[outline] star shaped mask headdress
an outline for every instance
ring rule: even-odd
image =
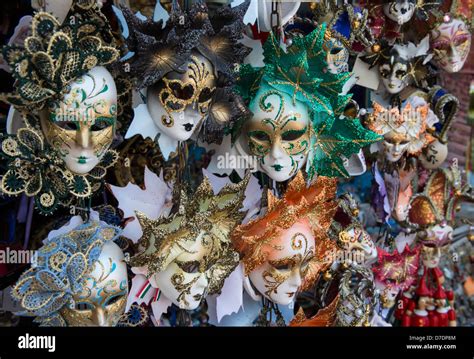
[[[140,249],[138,254],[131,259],[131,265],[135,267],[147,267],[148,277],[161,272],[182,253],[192,253],[200,242],[206,254],[198,260],[199,264],[199,272],[205,273],[209,280],[209,293],[214,294],[220,291],[226,278],[238,265],[239,257],[231,245],[230,236],[235,227],[241,222],[245,215],[241,210],[246,188],[250,177],[248,176],[238,184],[229,184],[220,190],[218,194],[214,194],[209,179],[206,177],[190,199],[183,189],[180,195],[179,208],[177,212],[167,217],[163,216],[155,220],[149,218],[142,213],[137,212],[137,216],[143,231],[143,235],[139,242]]]
[[[236,65],[241,63],[250,50],[238,42],[242,37],[244,25],[242,20],[246,10],[248,2],[233,8],[226,6],[220,7],[211,17],[205,4],[196,3],[187,10],[181,10],[178,4],[173,5],[168,21],[164,24],[162,20],[155,22],[148,19],[143,21],[139,19],[127,8],[122,9],[131,34],[127,40],[128,49],[136,53],[129,61],[131,69],[130,73],[135,77],[137,89],[142,89],[156,84],[171,72],[183,73],[187,62],[191,60],[194,53],[198,53],[206,58],[212,65],[217,82],[214,91],[210,95],[211,99],[208,115],[203,124],[200,136],[207,142],[221,142],[226,128],[231,128],[235,120],[247,112],[238,94],[233,91]]]
[[[379,136],[364,128],[357,119],[339,119],[352,95],[342,94],[344,86],[351,76],[349,72],[334,74],[327,70],[326,53],[324,49],[324,44],[331,35],[326,29],[326,24],[322,24],[307,36],[295,38],[292,45],[285,51],[272,33],[264,45],[265,66],[261,68],[255,68],[250,65],[241,65],[238,87],[239,91],[247,103],[253,100],[257,91],[262,89],[276,90],[289,94],[294,104],[297,100],[307,107],[311,117],[311,138],[310,151],[307,166],[307,172],[310,178],[317,174],[334,177],[339,176],[348,176],[341,156],[349,157],[353,154],[358,153],[361,148],[379,140]],[[233,134],[238,137],[238,132]]]

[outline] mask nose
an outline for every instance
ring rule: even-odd
[[[276,139],[272,146],[270,155],[275,159],[282,159],[285,155],[285,153],[281,145],[281,141],[280,139]]]
[[[95,308],[92,313],[92,322],[97,326],[102,326],[100,327],[107,326],[106,314],[104,309],[99,307],[100,308]]]
[[[289,280],[289,284],[292,286],[300,288],[299,287],[301,286],[302,282],[301,276],[299,270],[294,270]]]
[[[82,124],[78,125],[80,126],[76,133],[76,143],[80,146],[85,149],[90,147],[91,143],[91,138],[89,130],[89,127]]]

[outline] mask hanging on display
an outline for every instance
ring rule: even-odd
[[[407,245],[401,254],[396,249],[393,253],[389,253],[379,248],[378,251],[378,260],[373,269],[376,287],[379,289],[382,308],[390,308],[394,306],[397,297],[400,291],[405,291],[409,289],[412,284],[416,281],[417,277],[420,253],[420,248],[416,247],[412,251]]]
[[[342,156],[348,158],[359,151],[364,146],[379,140],[378,136],[362,127],[358,119],[351,120],[339,119],[350,99],[350,95],[342,95],[343,88],[352,74],[345,72],[335,74],[327,71],[326,52],[323,47],[330,34],[326,29],[325,23],[305,37],[295,37],[285,51],[272,33],[264,45],[265,67],[256,69],[250,65],[240,66],[238,89],[254,115],[251,120],[244,119],[233,136],[249,153],[257,157],[260,170],[278,182],[290,179],[306,161],[306,171],[311,179],[317,173],[328,176],[348,176]]]
[[[375,102],[374,101],[373,106],[374,111],[369,116],[367,123],[368,128],[377,133],[384,136],[383,146],[385,157],[389,162],[397,162],[405,155],[417,155],[430,143],[434,141],[434,137],[427,132],[435,123],[427,123],[427,119],[438,122],[436,117],[428,117],[429,107],[427,104],[415,107],[411,103],[407,103],[405,107],[400,111],[396,108],[387,109]]]
[[[226,6],[220,7],[211,17],[205,4],[195,4],[187,11],[182,10],[174,3],[168,20],[163,27],[163,21],[141,20],[128,9],[123,9],[130,33],[127,42],[129,49],[136,54],[129,60],[130,72],[136,79],[136,85],[139,90],[146,90],[146,103],[136,107],[134,119],[126,135],[127,139],[136,134],[156,139],[167,161],[171,152],[175,152],[179,143],[188,140],[194,135],[209,143],[221,143],[226,128],[232,128],[234,121],[247,112],[240,98],[233,90],[235,79],[235,64],[240,64],[249,52],[245,46],[238,42],[241,38],[244,26],[242,19],[248,3],[233,8]]]
[[[134,267],[134,272],[145,275],[149,281],[145,285],[157,289],[173,303],[182,309],[190,310],[196,309],[207,295],[219,293],[226,279],[239,263],[239,255],[231,246],[229,237],[232,231],[244,217],[245,213],[240,211],[249,177],[238,184],[229,184],[215,195],[206,176],[202,183],[189,199],[185,192],[181,191],[179,211],[167,217],[161,217],[155,220],[149,218],[141,213],[136,213],[144,235],[139,241],[139,251],[131,260],[130,264]]]
[[[406,88],[411,85],[421,86],[422,82],[427,75],[427,70],[425,64],[431,59],[431,55],[428,54],[429,50],[429,37],[427,36],[417,45],[410,42],[406,44],[398,44],[390,47],[386,41],[373,45],[369,50],[367,54],[360,58],[371,66],[368,68],[378,67],[380,78],[385,89],[389,94],[394,95],[399,94]]]
[[[434,55],[434,61],[440,68],[449,73],[457,72],[461,70],[469,55],[472,38],[471,32],[473,23],[473,18],[472,13],[474,6],[471,2],[466,2],[454,0],[451,3],[451,8],[449,12],[439,17],[438,21],[431,30],[430,35],[430,42]]]
[[[93,221],[79,226],[73,230],[50,239],[46,239],[43,247],[39,248],[35,266],[23,274],[15,285],[12,292],[13,298],[19,302],[24,309],[19,315],[35,316],[35,321],[42,326],[115,326],[124,311],[128,290],[127,270],[123,252],[113,241],[120,234],[120,228]]]
[[[386,16],[393,21],[400,25],[407,23],[414,15],[417,4],[417,0],[399,0],[395,1],[391,1],[387,2],[383,5],[383,11]]]
[[[336,183],[334,179],[319,177],[314,185],[307,187],[300,171],[297,176],[291,181],[282,199],[278,199],[268,192],[268,207],[265,215],[255,219],[244,225],[238,226],[232,235],[232,240],[235,247],[240,254],[244,269],[244,274],[247,278],[248,291],[255,290],[259,295],[276,304],[286,305],[293,302],[298,292],[311,287],[318,274],[327,269],[331,264],[327,260],[335,246],[329,239],[326,233],[336,209],[335,195]]]
[[[344,194],[339,199],[338,209],[335,215],[331,228],[330,236],[335,239],[337,246],[342,252],[340,257],[349,263],[353,262],[359,265],[368,265],[374,261],[377,257],[377,249],[372,239],[358,219],[359,211],[358,205],[354,198],[349,194]]]
[[[24,115],[25,127],[17,131],[16,135],[2,138],[2,150],[9,160],[8,171],[2,179],[2,190],[11,196],[23,193],[34,197],[39,210],[46,214],[52,213],[59,205],[71,205],[71,197],[76,200],[90,197],[98,188],[107,171],[116,161],[117,153],[109,148],[114,136],[117,118],[117,93],[114,80],[104,66],[119,60],[119,52],[113,43],[104,42],[103,38],[113,39],[106,20],[93,3],[74,4],[70,14],[76,20],[62,24],[49,13],[39,12],[33,17],[31,35],[25,39],[25,48],[7,45],[2,51],[11,69],[16,80],[14,93],[2,94],[1,98],[11,104]]]
[[[467,184],[462,183],[461,175],[458,168],[453,167],[449,169],[439,169],[433,172],[429,178],[422,193],[414,195],[410,202],[410,208],[407,220],[409,225],[413,228],[417,230],[417,236],[422,245],[421,254],[423,262],[426,268],[437,268],[440,261],[443,248],[447,248],[453,237],[454,213],[458,205],[462,202],[473,202],[472,188]]]

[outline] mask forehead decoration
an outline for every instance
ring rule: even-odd
[[[352,74],[345,72],[334,74],[327,70],[326,53],[323,48],[324,44],[331,36],[325,23],[317,28],[307,36],[294,38],[291,45],[285,51],[272,33],[264,45],[265,67],[261,68],[255,68],[250,65],[244,65],[240,67],[238,89],[245,101],[249,104],[261,89],[270,88],[275,91],[284,93],[289,96],[294,107],[298,102],[307,107],[311,127],[310,148],[306,170],[311,179],[316,173],[328,176],[347,176],[341,156],[349,157],[362,147],[378,140],[378,136],[362,127],[358,119],[348,121],[338,120],[350,99],[350,95],[342,95],[343,88]],[[234,138],[241,134],[235,131]]]
[[[39,249],[35,265],[23,274],[15,285],[12,292],[13,298],[18,301],[25,310],[21,315],[36,316],[35,321],[45,326],[115,325],[125,308],[125,300],[128,289],[126,270],[123,253],[113,241],[120,234],[120,228],[93,221],[82,225],[67,233],[44,241],[44,246]],[[88,306],[86,310],[78,304],[88,299]],[[101,295],[92,297],[91,295],[100,291]]]
[[[250,51],[245,46],[238,42],[242,37],[244,25],[242,19],[248,4],[243,4],[236,7],[222,6],[213,15],[209,14],[205,4],[193,4],[189,10],[181,10],[178,4],[174,3],[165,26],[162,20],[155,22],[150,19],[142,21],[126,8],[122,9],[130,30],[130,35],[127,41],[128,48],[136,53],[129,61],[132,73],[136,79],[136,84],[139,89],[150,88],[156,89],[148,96],[148,102],[163,109],[163,116],[152,120],[163,125],[161,132],[171,135],[167,130],[173,127],[187,108],[196,112],[202,120],[202,125],[192,127],[199,128],[199,135],[207,142],[221,142],[226,127],[231,127],[237,118],[248,113],[239,96],[232,88],[235,81],[235,63],[240,64]],[[135,116],[134,122],[141,120]],[[143,133],[144,137],[151,134]]]
[[[97,8],[95,2],[75,2],[70,13],[72,20],[61,25],[55,17],[48,13],[40,12],[33,17],[31,28],[31,35],[26,38],[23,47],[8,45],[3,48],[4,57],[12,69],[15,80],[15,92],[1,95],[1,99],[8,102],[21,112],[25,121],[25,127],[19,130],[16,135],[1,137],[1,150],[8,160],[8,169],[2,180],[2,190],[9,195],[15,196],[24,193],[28,196],[34,196],[37,207],[42,214],[51,214],[60,206],[74,205],[84,198],[88,198],[98,189],[107,169],[117,161],[117,152],[108,149],[113,133],[113,126],[100,133],[96,139],[99,146],[95,152],[90,145],[90,154],[86,156],[78,152],[75,161],[77,166],[71,164],[57,141],[69,149],[80,138],[86,139],[89,147],[91,131],[84,131],[83,136],[78,136],[77,131],[73,142],[72,135],[56,128],[51,132],[52,123],[48,122],[41,132],[40,126],[40,114],[50,110],[62,101],[72,98],[71,88],[81,87],[76,83],[82,81],[83,76],[92,76],[95,71],[106,71],[102,66],[115,62],[119,56],[107,21]],[[111,89],[111,97],[106,107],[114,120],[116,115],[116,94],[113,80],[107,71],[108,84]],[[105,110],[102,100],[95,104],[97,110]],[[90,161],[87,165],[78,162]],[[82,107],[77,112],[82,113]]]
[[[337,180],[320,176],[314,185],[307,187],[301,171],[290,183],[284,196],[279,200],[268,192],[268,207],[265,215],[255,219],[244,225],[238,226],[232,234],[232,241],[235,247],[240,254],[245,270],[246,276],[273,257],[272,253],[277,253],[287,247],[303,245],[304,240],[302,235],[295,232],[293,236],[281,236],[302,220],[307,222],[314,238],[315,244],[311,258],[307,265],[303,278],[302,288],[307,288],[312,285],[317,275],[331,264],[327,262],[328,253],[335,248],[333,243],[328,239],[327,232],[336,208],[336,204],[334,200]],[[309,233],[304,237],[309,238]]]
[[[214,294],[220,292],[226,277],[232,272],[239,262],[238,255],[231,245],[230,238],[231,232],[244,217],[245,213],[240,211],[249,177],[238,184],[227,184],[217,195],[213,192],[209,179],[206,177],[190,199],[183,189],[180,195],[179,211],[167,217],[161,217],[156,220],[152,220],[141,213],[136,213],[143,231],[143,236],[139,241],[140,251],[131,260],[131,265],[135,267],[146,267],[147,277],[159,281],[169,274],[168,283],[160,288],[166,296],[176,304],[183,308],[189,309],[192,288],[195,283],[201,286],[201,292],[193,295],[199,296],[196,305],[207,294]],[[170,287],[167,294],[165,286]]]

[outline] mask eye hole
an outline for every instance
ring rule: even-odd
[[[107,306],[114,304],[119,301],[119,299],[122,297],[119,295],[115,295],[117,296],[110,297],[105,303],[106,307]]]
[[[256,141],[266,142],[270,142],[270,137],[266,132],[262,131],[253,131],[249,134],[251,138],[258,140]]]
[[[200,93],[198,98],[198,102],[201,103],[207,102],[208,101],[213,97],[214,91],[207,87],[205,87]]]
[[[406,74],[407,73],[403,70],[397,70],[396,72],[396,76],[399,78],[403,78]]]
[[[199,272],[199,262],[197,261],[183,262],[179,262],[177,261],[176,263],[180,269],[187,273],[191,274]]]
[[[285,141],[294,141],[303,136],[306,131],[306,129],[301,129],[303,130],[291,130],[287,131],[282,134],[282,140]]]
[[[75,309],[79,311],[83,311],[92,310],[93,308],[93,307],[90,303],[84,302],[79,302],[75,304]]]
[[[380,69],[380,73],[383,78],[388,78],[389,74],[390,76],[390,71],[386,69]]]
[[[110,120],[108,119],[102,118],[100,118],[96,120],[91,127],[90,126],[91,131],[100,131],[106,128],[112,124]]]
[[[174,81],[170,81],[168,85],[172,93],[177,99],[184,100],[189,100],[193,97],[194,93],[194,88],[192,85],[188,84],[183,86],[180,82]]]
[[[58,121],[54,123],[61,128],[67,130],[77,131],[79,128],[79,126],[77,122],[73,121]]]
[[[291,270],[291,268],[290,264],[281,264],[277,265],[273,265],[274,268],[279,271],[286,272]]]

